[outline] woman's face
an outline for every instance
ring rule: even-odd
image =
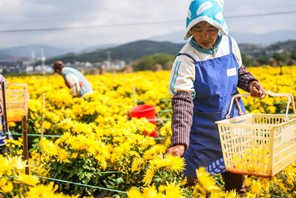
[[[209,49],[213,47],[217,39],[219,30],[215,27],[208,23],[203,21],[198,23],[194,26],[190,30],[195,40],[201,48],[205,49]]]

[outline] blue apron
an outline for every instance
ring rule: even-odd
[[[207,171],[213,174],[225,172],[225,168],[217,124],[214,122],[225,119],[229,109],[231,100],[234,95],[238,93],[237,87],[238,81],[238,65],[234,55],[232,52],[232,44],[230,36],[229,38],[230,53],[224,56],[204,61],[197,61],[187,54],[179,54],[182,55],[186,55],[191,58],[192,58],[195,63],[195,71],[196,79],[194,83],[194,87],[196,94],[194,101],[194,112],[193,121],[190,134],[190,142],[188,150],[185,151],[184,156],[186,164],[185,171],[185,175],[191,177],[196,177],[196,170],[200,167],[206,167]],[[239,115],[238,110],[236,105],[234,105],[231,113],[231,117],[237,116]],[[242,101],[239,98],[239,102],[243,112],[244,110]]]

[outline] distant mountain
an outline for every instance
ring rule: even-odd
[[[113,44],[107,44],[105,45],[98,45],[90,47],[85,48],[80,51],[79,53],[85,53],[95,51],[103,50],[109,48],[115,47],[117,45]]]
[[[90,62],[94,63],[103,62],[107,60],[124,60],[129,64],[138,59],[144,56],[162,53],[176,55],[186,42],[184,41],[178,41],[177,38],[174,42],[170,41],[140,40],[131,42],[116,46],[110,45],[112,47],[105,46],[106,48],[102,46],[94,47],[86,49],[78,53],[70,52],[67,50],[44,45],[33,45],[23,46],[6,49],[0,49],[0,61],[11,62],[21,61],[24,58],[30,58],[34,55],[37,60],[41,58],[41,50],[46,58],[46,64],[52,64],[55,60],[59,59],[65,62],[72,62],[76,61],[85,62]],[[267,45],[262,44],[264,40],[262,37],[261,43],[253,43],[259,38],[253,36],[253,42],[238,42],[241,52],[256,59],[261,56],[270,56],[275,52],[292,52],[296,51],[296,39],[294,35],[292,36],[294,39],[272,43]],[[288,34],[287,35],[280,38],[287,38]],[[269,37],[270,39],[272,34],[270,34]],[[264,36],[267,40],[267,35]],[[159,37],[160,40],[164,39]]]
[[[266,46],[274,43],[281,42],[289,40],[296,40],[296,31],[288,30],[280,30],[282,31],[277,31],[264,33],[262,34],[248,33],[244,33],[230,32],[230,35],[235,38],[239,45],[240,44],[253,44]],[[150,37],[149,40],[158,41],[166,41],[176,43],[184,43],[184,32],[182,31],[177,31],[179,32],[174,32],[158,36]]]
[[[169,54],[174,55],[180,50],[183,44],[179,44],[168,42],[159,42],[147,40],[139,40],[114,47],[105,49],[98,49],[91,52],[75,54],[73,53],[67,55],[63,55],[55,58],[55,59],[59,59],[66,62],[73,62],[73,60],[83,62],[87,61],[92,62],[103,62],[109,58],[112,60],[124,60],[128,63],[133,61],[143,56],[161,53],[165,53]],[[51,63],[55,60],[51,59],[47,59],[47,63]]]
[[[42,56],[41,54],[47,58],[54,57],[59,55],[64,54],[68,52],[68,50],[59,48],[57,48],[45,45],[37,45],[31,44],[33,45],[20,46],[11,48],[1,49],[0,50],[0,59],[11,58],[11,57],[26,58],[39,58]]]
[[[180,31],[152,37],[146,40],[135,41],[117,46],[115,44],[105,45],[99,45],[85,48],[79,51],[72,49],[66,49],[54,47],[46,45],[35,44],[4,49],[0,49],[0,61],[13,60],[22,60],[25,58],[30,58],[35,57],[36,59],[40,59],[42,51],[47,60],[51,61],[52,58],[62,58],[66,60],[95,61],[101,62],[102,61],[107,60],[107,56],[110,56],[112,60],[117,59],[123,59],[129,61],[131,61],[144,55],[165,52],[173,55],[179,51],[182,46],[186,41],[183,40],[184,32]],[[258,51],[256,48],[266,47],[266,46],[280,42],[285,42],[289,40],[296,40],[296,31],[288,30],[284,30],[280,31],[270,32],[264,34],[242,33],[231,33],[241,47],[244,44],[248,53],[252,54]],[[240,50],[244,53],[244,48]],[[255,47],[248,47],[250,46],[257,46]]]
[[[9,48],[0,49],[0,61],[21,61],[25,59],[33,58],[40,59],[41,57],[41,53],[43,53],[43,55],[46,59],[50,59],[56,57],[65,55],[66,56],[72,55],[76,56],[76,54],[93,52],[94,51],[99,51],[103,50],[107,48],[115,47],[116,45],[112,44],[100,45],[93,46],[91,47],[85,48],[79,51],[72,51],[68,49],[63,49],[50,46],[46,45],[35,45],[34,44],[30,45],[20,46]]]
[[[59,59],[65,62],[70,62],[77,61],[84,62],[86,61],[94,63],[98,62],[102,62],[109,59],[114,60],[124,60],[128,63],[131,63],[141,57],[160,53],[164,53],[172,55],[176,55],[180,50],[183,47],[184,43],[160,42],[148,40],[141,40],[137,41],[128,43],[114,47],[105,49],[103,50],[99,49],[91,52],[75,54],[76,53],[72,53],[57,57],[54,59],[47,59],[47,63],[50,64],[55,61],[53,60]],[[275,43],[271,45],[265,46],[256,45],[252,44],[239,44],[240,49],[243,54],[250,56],[256,59],[261,56],[266,56],[270,57],[274,52],[286,52],[288,53],[296,51],[296,39],[294,40],[287,40],[289,41]]]

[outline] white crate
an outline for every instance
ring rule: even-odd
[[[286,114],[249,114],[223,120],[217,122],[221,141],[223,156],[225,162],[226,170],[235,173],[268,177],[273,176],[296,160],[296,115],[289,115],[286,111]],[[294,97],[289,94],[288,108],[291,101],[292,101],[294,112],[295,113]],[[274,94],[272,95],[276,96],[278,95]]]
[[[238,117],[217,122],[218,124],[221,143],[226,169],[231,172],[243,174],[263,176],[272,176],[274,175],[296,160],[296,118],[290,117],[291,119],[286,122],[286,116],[281,114],[280,115],[260,114],[249,114]]]
[[[28,112],[28,105],[29,97],[27,84],[8,84],[7,90],[6,88],[5,91],[6,109],[7,117],[7,122],[17,122],[22,121],[22,116],[26,116],[27,118]],[[1,101],[3,101],[2,97],[2,93],[0,97]]]

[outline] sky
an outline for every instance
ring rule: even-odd
[[[119,1],[103,0],[0,0],[0,49],[32,44],[47,45],[60,48],[69,49],[83,48],[111,44],[120,44],[161,35],[172,32],[185,31],[185,22],[191,0],[123,0]],[[224,7],[224,16],[230,32],[259,33],[281,30],[296,30],[296,0],[226,0]]]

